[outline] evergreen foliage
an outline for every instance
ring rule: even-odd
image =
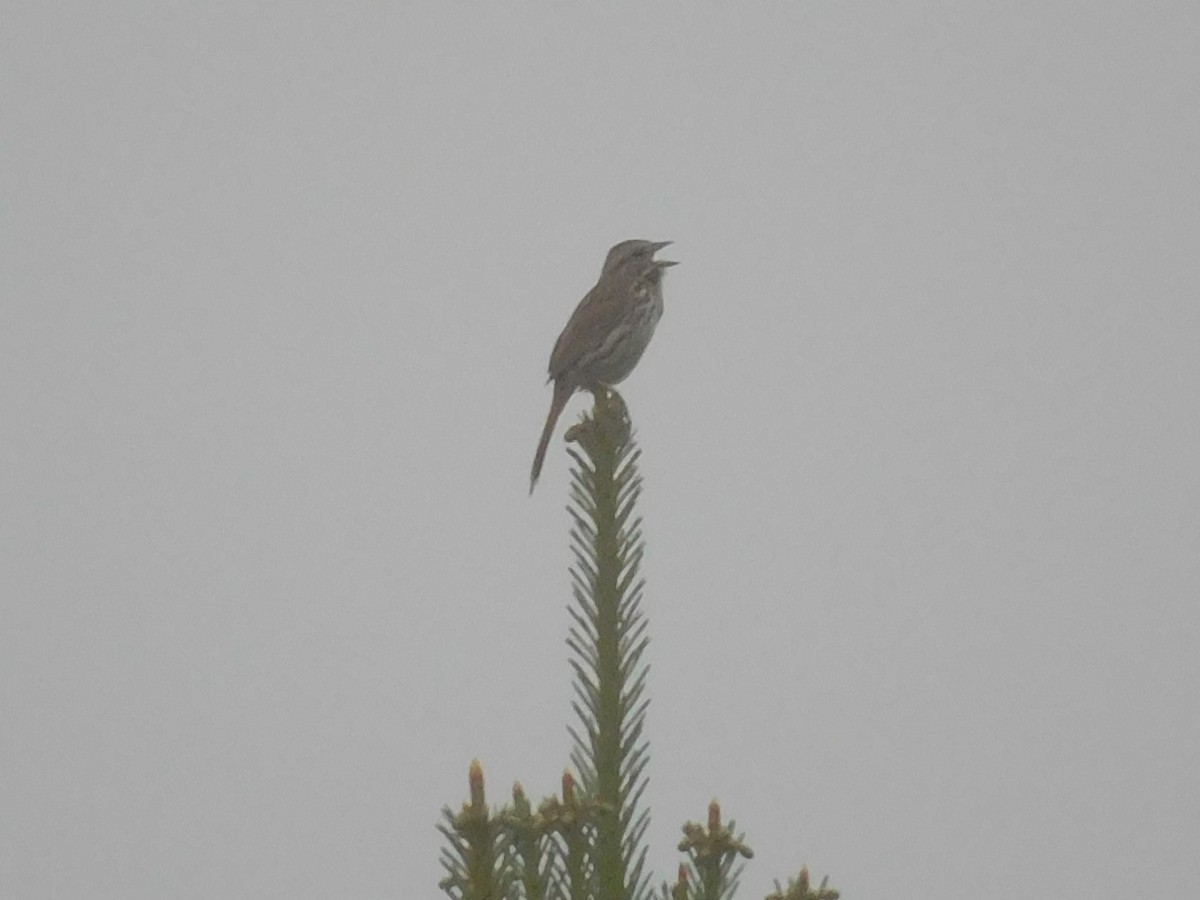
[[[493,813],[487,808],[481,767],[474,761],[469,772],[470,799],[457,814],[445,807],[439,829],[448,841],[441,856],[446,875],[439,884],[453,900],[651,900],[645,836],[650,812],[641,805],[650,753],[645,737],[648,630],[641,606],[644,583],[639,574],[643,553],[641,522],[635,511],[642,484],[637,468],[638,457],[625,404],[614,391],[600,391],[592,412],[566,433],[573,465],[570,490],[572,603],[567,643],[573,675],[575,725],[568,728],[574,745],[570,756],[579,784],[569,771],[563,773],[561,797],[548,797],[534,811],[519,783],[514,787],[512,803]],[[686,855],[673,886],[661,885],[663,900],[732,900],[738,886],[741,861],[754,856],[730,823],[721,823],[719,805],[711,802],[706,827],[687,822],[679,850]],[[767,900],[837,900],[838,892],[822,885],[813,891],[806,869]]]

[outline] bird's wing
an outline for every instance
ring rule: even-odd
[[[607,273],[580,301],[558,339],[551,355],[549,369],[551,378],[556,380],[576,366],[581,358],[599,349],[607,336],[613,332],[627,315],[627,308],[633,293],[632,279],[624,272]]]

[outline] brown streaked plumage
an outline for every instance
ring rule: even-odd
[[[676,262],[653,259],[654,254],[672,242],[666,241],[626,240],[609,249],[598,281],[577,306],[555,344],[549,363],[549,380],[554,382],[551,406],[532,466],[530,488],[531,494],[536,484],[555,424],[571,395],[578,390],[596,391],[618,383],[630,374],[646,349],[663,311],[662,282],[664,270]]]

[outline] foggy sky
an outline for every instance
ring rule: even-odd
[[[675,873],[678,827],[717,797],[756,851],[738,896],[761,897],[805,863],[851,897],[1194,896],[1200,883],[1200,412],[1200,121],[1196,114],[1200,17],[1193,3],[909,4],[413,4],[10,4],[0,37],[0,894],[11,898],[409,898],[438,896],[439,809],[465,800],[468,763],[480,757],[496,804],[519,778],[534,799],[555,791],[569,752],[567,462],[561,435],[587,401],[567,407],[536,494],[527,497],[529,465],[551,394],[543,381],[552,344],[615,241],[673,239],[664,318],[639,368],[623,386],[642,450],[649,634],[651,865],[658,881]]]

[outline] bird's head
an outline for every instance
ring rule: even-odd
[[[675,265],[678,262],[665,260],[654,260],[654,255],[657,251],[671,244],[672,240],[656,242],[639,239],[631,239],[616,244],[609,250],[601,274],[606,274],[633,263],[645,266],[653,266],[661,269]]]

